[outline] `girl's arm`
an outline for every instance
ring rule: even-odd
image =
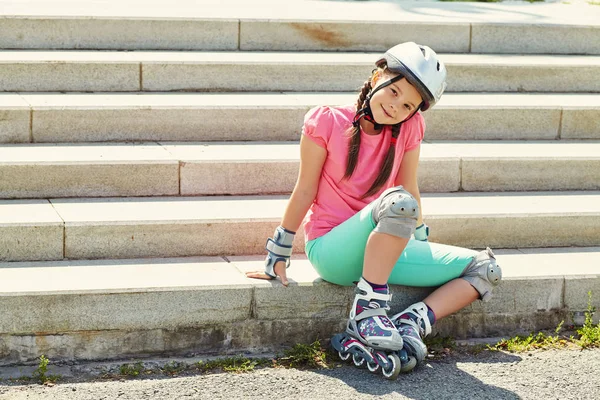
[[[295,232],[297,232],[308,210],[312,204],[316,196],[323,166],[328,151],[303,135],[300,142],[300,167],[297,181],[287,205],[281,224],[286,229]]]
[[[281,224],[286,230],[297,232],[305,216],[313,202],[316,196],[323,166],[327,155],[327,150],[303,135],[300,141],[300,167],[297,181],[287,205]],[[274,271],[280,278],[282,283],[286,286],[288,285],[285,262],[281,261],[274,265]],[[273,279],[262,271],[247,272],[246,274],[249,278],[266,279]]]
[[[404,153],[403,157],[395,183],[395,186],[402,185],[417,201],[419,205],[419,214],[416,226],[423,224],[422,210],[420,194],[418,183],[418,178],[417,173],[420,154],[420,143],[416,148]]]

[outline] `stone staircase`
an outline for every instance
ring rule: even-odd
[[[262,268],[264,242],[278,223],[295,180],[299,161],[298,142],[303,116],[314,105],[351,103],[380,51],[409,39],[432,46],[449,65],[449,89],[437,107],[424,114],[427,126],[420,167],[424,214],[434,241],[472,248],[494,247],[506,276],[491,303],[475,304],[437,324],[437,333],[456,337],[495,336],[555,327],[563,319],[579,323],[591,289],[594,305],[600,306],[600,79],[600,8],[585,4],[498,4],[415,2],[355,2],[288,0],[285,11],[274,0],[181,2],[180,8],[166,8],[157,1],[102,0],[97,8],[66,0],[49,8],[44,2],[0,2],[0,96],[0,365],[28,362],[44,353],[51,359],[100,359],[157,354],[224,353],[268,350],[329,336],[342,328],[353,290],[320,281],[303,255],[302,233],[297,237],[290,286],[246,279],[242,271]],[[433,289],[395,287],[394,309],[421,299]],[[376,15],[371,25],[356,19],[357,15]]]

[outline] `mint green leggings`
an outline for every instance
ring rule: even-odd
[[[362,275],[364,255],[367,240],[376,225],[372,218],[371,214],[373,202],[355,215],[326,234],[306,243],[306,253],[313,266],[322,279],[338,285],[351,286],[360,279]],[[411,239],[392,270],[388,283],[407,286],[428,287],[439,286],[460,276],[477,252],[469,249]]]

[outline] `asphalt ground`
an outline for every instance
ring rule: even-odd
[[[346,364],[335,363],[331,369],[309,369],[261,368],[249,373],[209,373],[170,377],[158,374],[142,378],[99,380],[76,382],[76,377],[52,386],[33,384],[25,385],[6,381],[0,382],[0,400],[43,399],[88,400],[114,399],[125,400],[165,399],[315,399],[334,400],[351,399],[535,399],[600,399],[600,349],[582,350],[560,349],[517,353],[483,351],[478,353],[461,351],[455,351],[428,361],[411,373],[402,375],[395,381],[388,381],[382,377]]]

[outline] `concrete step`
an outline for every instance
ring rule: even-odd
[[[248,280],[242,272],[263,269],[263,256],[228,258],[195,258],[25,263],[0,263],[0,302],[3,311],[0,317],[0,353],[1,365],[31,361],[43,354],[52,360],[122,358],[135,355],[178,353],[225,354],[246,351],[277,351],[283,346],[310,342],[318,338],[324,342],[343,327],[353,295],[353,288],[333,285],[321,280],[304,256],[295,256],[288,272],[290,287],[284,288],[276,281]],[[498,250],[496,254],[503,271],[503,282],[495,290],[493,299],[487,303],[477,302],[436,324],[434,333],[457,338],[503,336],[556,327],[560,321],[581,323],[581,312],[587,309],[588,291],[592,291],[592,305],[600,307],[600,276],[596,267],[600,248]],[[431,292],[432,288],[392,286],[393,299],[391,312],[397,312]]]
[[[600,190],[600,142],[547,141],[543,142],[511,141],[423,142],[419,167],[419,178],[421,191],[426,193],[466,191]],[[290,193],[295,184],[299,165],[299,146],[294,143],[219,144],[163,143],[168,152],[181,161],[181,195],[267,194],[266,189],[275,193]]]
[[[361,51],[382,51],[396,44],[399,39],[427,44],[442,52],[572,54],[600,54],[600,10],[585,2],[524,5],[520,3],[467,5],[437,2],[420,2],[396,0],[381,2],[318,2],[302,0],[288,0],[285,8],[276,0],[262,0],[249,3],[243,0],[181,0],[176,7],[157,0],[104,0],[101,8],[71,0],[50,4],[41,0],[27,2],[6,1],[0,15],[0,30],[5,33],[0,38],[0,49],[155,49],[192,50]]]
[[[299,146],[296,142],[208,143],[176,143],[166,142],[137,144],[29,144],[0,146],[0,198],[98,197],[115,196],[214,195],[278,194],[291,192],[295,184],[299,166]],[[419,172],[422,192],[578,190],[600,190],[600,141],[549,141],[539,142],[517,141],[472,141],[423,143]]]
[[[33,198],[111,196],[155,196],[179,194],[179,173],[180,163],[162,146],[156,143],[144,143],[140,144],[90,144],[68,144],[64,145],[46,144],[6,145],[0,146],[0,198]]]
[[[7,92],[15,91],[36,92],[71,91],[121,92],[206,91],[252,92],[269,91],[353,91],[360,87],[368,76],[379,53],[346,53],[256,52],[165,52],[35,51],[1,51],[0,56],[0,90]],[[462,54],[440,54],[448,68],[448,92],[600,92],[600,81],[596,78],[600,73],[600,56],[545,56]]]
[[[325,104],[333,105],[354,103],[357,97],[356,93],[244,93],[228,94],[168,93],[128,94],[109,93],[87,94],[10,94],[0,94],[0,112],[5,116],[0,122],[0,142],[83,142],[165,140],[170,141],[297,140],[305,113],[313,106]],[[431,140],[530,139],[600,139],[600,94],[546,94],[450,93],[445,95],[437,106],[424,114],[427,125],[426,137]]]
[[[0,201],[0,260],[10,261],[158,257],[247,255],[264,253],[264,242],[279,224],[287,203],[287,196],[247,196],[243,197],[204,197],[118,198],[31,200]],[[431,241],[473,248],[541,247],[564,246],[600,246],[600,191],[582,192],[548,192],[424,194],[422,203],[426,221],[431,226]],[[295,252],[302,252],[304,247],[303,235],[300,231],[294,244]]]

